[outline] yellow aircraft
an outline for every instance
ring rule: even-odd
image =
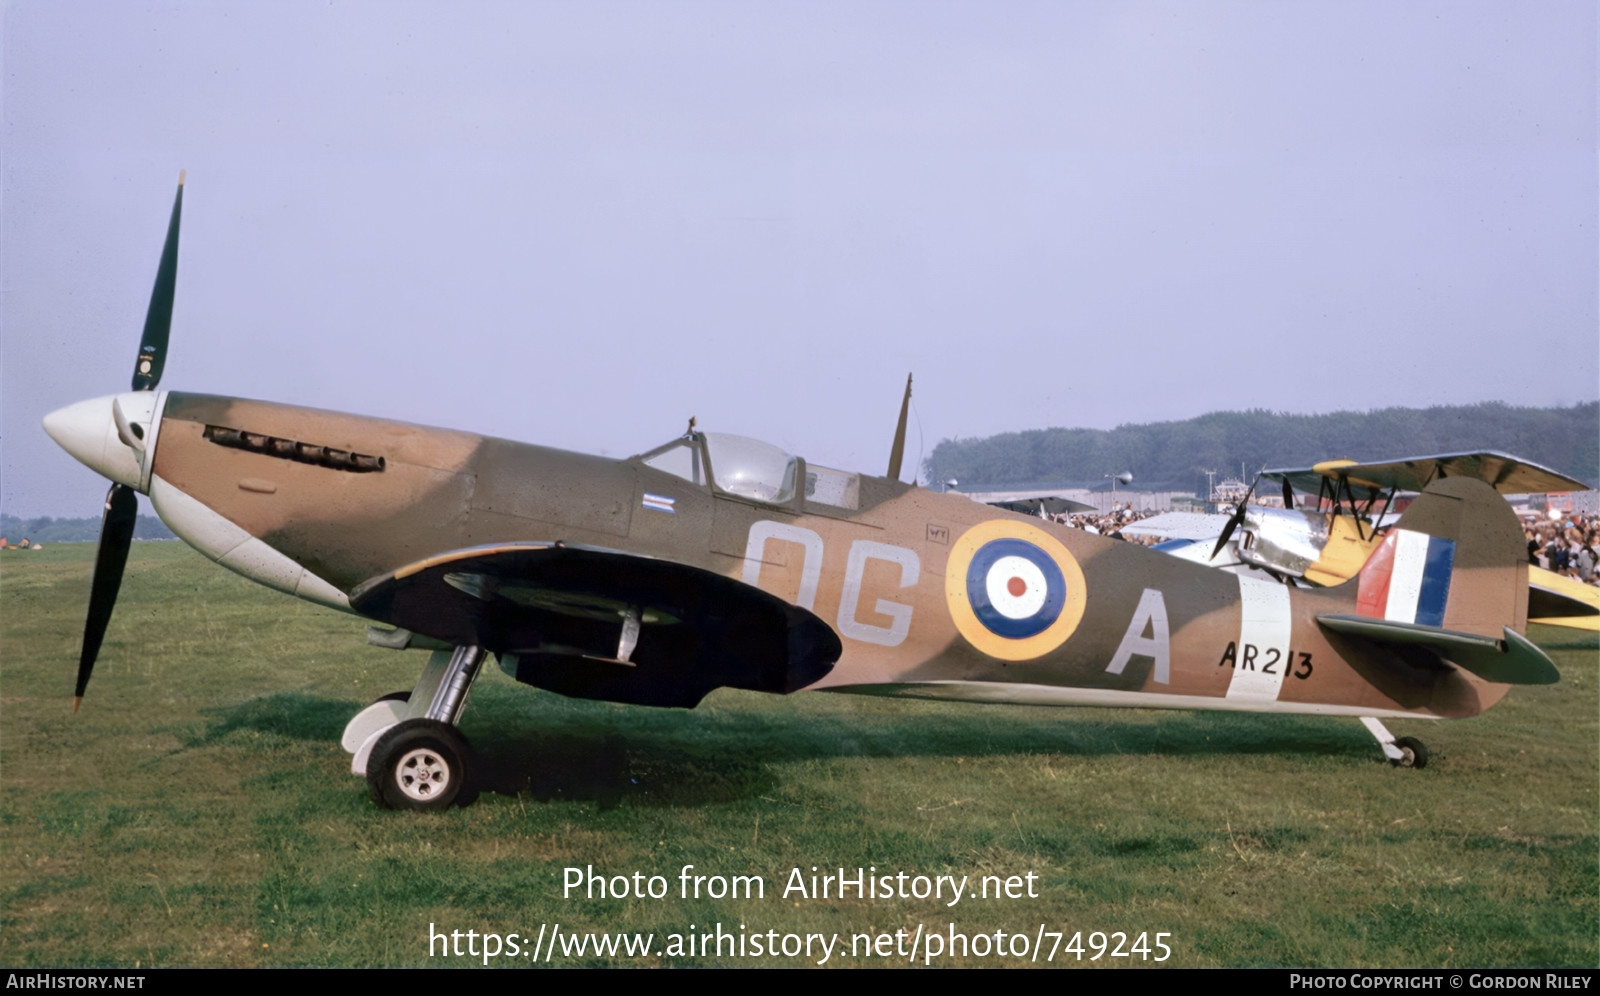
[[[805,688],[983,701],[1314,714],[1360,718],[1393,763],[1421,768],[1428,756],[1420,740],[1392,737],[1381,720],[1476,716],[1517,685],[1559,680],[1551,660],[1525,638],[1527,561],[1519,527],[1504,501],[1481,481],[1457,477],[1429,483],[1350,584],[1311,590],[1216,571],[1128,544],[898,481],[905,414],[885,477],[822,467],[758,441],[694,429],[624,461],[459,432],[264,402],[157,390],[167,354],[182,197],[181,179],[129,393],[71,404],[45,417],[46,431],[80,461],[111,480],[75,689],[81,701],[114,605],[141,493],[177,535],[226,568],[303,599],[394,627],[377,638],[389,646],[434,648],[413,690],[382,697],[351,720],[342,740],[378,805],[412,810],[450,807],[470,782],[470,754],[456,722],[488,656],[517,681],[564,694],[652,706],[692,706],[718,686],[787,693]]]

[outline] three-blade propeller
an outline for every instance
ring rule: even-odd
[[[112,614],[132,540],[137,513],[136,491],[125,484],[115,482],[107,494],[74,695],[74,713],[79,708]],[[168,347],[174,299],[184,177],[182,172],[149,305],[132,381],[134,391],[154,391],[160,380]]]

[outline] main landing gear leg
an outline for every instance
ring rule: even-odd
[[[421,810],[446,809],[458,799],[466,784],[470,752],[456,725],[486,653],[480,646],[460,646],[449,652],[434,652],[410,695],[402,693],[383,697],[356,716],[347,726],[341,744],[353,754],[352,773],[365,776],[375,802],[386,808]]]
[[[1393,766],[1421,769],[1426,766],[1428,759],[1428,752],[1421,741],[1411,737],[1395,738],[1378,719],[1369,717],[1362,717],[1361,722],[1374,737]]]

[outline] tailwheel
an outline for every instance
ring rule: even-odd
[[[379,738],[372,751],[365,770],[373,801],[383,808],[418,811],[436,811],[448,808],[462,795],[467,779],[468,745],[456,727],[439,721],[427,719],[409,719],[397,724]]]
[[[1425,767],[1428,761],[1428,753],[1424,744],[1418,739],[1411,737],[1404,737],[1394,740],[1394,747],[1400,751],[1401,757],[1390,762],[1397,767],[1421,769]]]

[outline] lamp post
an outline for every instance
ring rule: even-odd
[[[1133,476],[1130,471],[1125,471],[1118,474],[1104,474],[1103,477],[1111,480],[1111,487],[1113,498],[1112,512],[1116,512],[1116,502],[1115,498],[1116,490],[1116,486],[1119,482],[1125,486],[1132,482]]]

